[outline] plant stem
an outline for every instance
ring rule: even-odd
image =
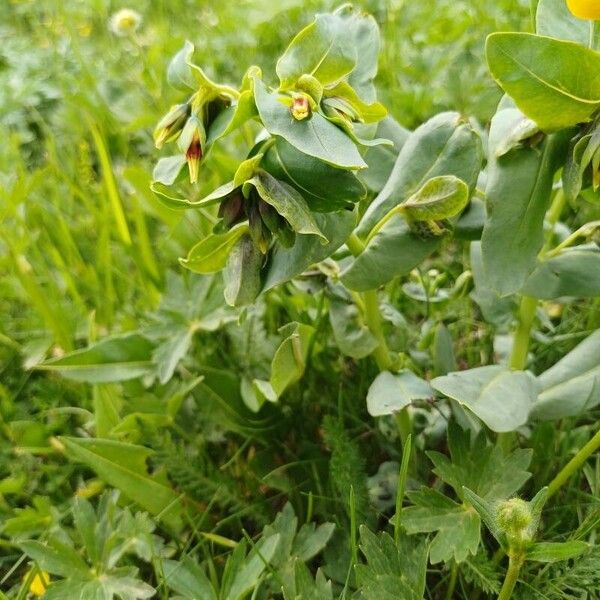
[[[376,290],[369,290],[361,294],[364,305],[364,309],[365,323],[378,342],[378,347],[374,350],[373,355],[381,371],[388,370],[393,370],[394,365],[390,355],[383,331],[378,295]],[[365,245],[354,232],[346,239],[346,244],[350,251],[354,256],[358,256],[364,249]]]
[[[382,325],[382,321],[377,290],[369,290],[360,294],[364,305],[364,311],[365,323],[370,331],[376,339],[378,344],[372,354],[376,361],[380,371],[397,371],[397,366],[392,357],[385,338]],[[411,432],[412,428],[410,416],[407,410],[403,408],[396,416],[396,420],[400,437],[402,443],[402,447],[405,448],[407,439]],[[347,247],[354,256],[359,256],[366,246],[354,232],[346,240]]]
[[[581,468],[589,457],[600,448],[600,428],[596,433],[577,453],[561,470],[551,482],[548,487],[548,497],[557,492],[576,471]]]
[[[412,440],[412,435],[409,433],[403,446],[403,451],[396,493],[394,532],[394,539],[397,547],[399,543],[401,534],[401,520],[402,506],[404,497],[409,466],[411,460]]]
[[[509,600],[516,584],[523,561],[524,557],[520,554],[515,556],[511,554],[509,557],[509,565],[502,588],[498,597],[498,600]]]
[[[378,342],[378,347],[374,350],[373,355],[381,371],[382,370],[393,370],[393,364],[383,331],[380,312],[378,295],[376,290],[370,290],[363,293],[363,298],[365,306],[365,321],[367,326]]]
[[[355,233],[351,233],[346,241],[346,245],[350,251],[355,257],[361,254],[365,250],[365,245],[359,237]]]
[[[521,370],[525,369],[527,361],[531,330],[535,316],[538,300],[527,296],[523,296],[520,305],[518,313],[518,323],[513,342],[513,346],[509,366],[514,369]]]
[[[451,568],[450,578],[445,598],[447,600],[452,600],[456,586],[458,573],[458,563],[455,561],[453,561]]]

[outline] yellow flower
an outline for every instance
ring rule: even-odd
[[[299,121],[308,118],[311,114],[311,108],[307,94],[298,94],[294,96],[291,107],[291,111],[293,118]]]
[[[600,20],[600,0],[567,0],[567,5],[572,14],[577,17],[590,20]]]
[[[50,582],[50,578],[48,573],[44,571],[39,571],[35,576],[31,582],[29,588],[29,592],[36,597],[40,597],[44,595],[46,591],[46,589]]]

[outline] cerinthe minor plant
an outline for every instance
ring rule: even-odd
[[[356,581],[376,599],[383,569],[408,597],[423,597],[427,562],[446,565],[448,599],[482,550],[481,521],[500,545],[497,559],[509,558],[503,585],[497,585],[500,599],[510,598],[530,560],[548,562],[576,557],[588,548],[583,543],[556,546],[537,540],[544,531],[540,510],[547,495],[557,494],[600,445],[597,432],[529,503],[514,496],[530,477],[531,452],[515,447],[541,421],[577,416],[600,404],[599,331],[593,332],[554,366],[534,375],[531,344],[545,300],[563,305],[565,298],[591,298],[600,295],[600,252],[597,245],[598,222],[580,222],[569,230],[562,216],[596,200],[600,183],[600,56],[595,22],[583,20],[599,16],[584,2],[569,2],[573,15],[562,0],[543,0],[536,4],[536,33],[495,33],[488,38],[486,50],[490,72],[505,93],[488,129],[452,110],[436,115],[410,133],[397,126],[377,99],[374,84],[380,38],[375,20],[347,6],[317,17],[293,39],[271,73],[250,66],[238,87],[214,82],[193,60],[193,45],[188,42],[169,64],[168,80],[182,95],[155,128],[155,144],[166,153],[155,166],[152,190],[168,208],[198,210],[208,230],[180,263],[199,275],[221,273],[226,307],[215,297],[222,289],[204,279],[187,290],[177,289],[154,317],[164,326],[103,340],[91,349],[48,361],[41,367],[71,374],[89,358],[127,355],[135,371],[121,378],[156,377],[162,384],[170,381],[194,331],[214,329],[239,317],[234,308],[251,305],[270,290],[286,290],[287,282],[310,279],[320,298],[319,317],[328,316],[332,338],[340,353],[358,361],[371,356],[379,369],[366,397],[368,413],[375,418],[395,415],[404,451],[394,536],[376,536],[356,524],[355,491],[351,484],[351,563],[360,562],[359,549],[368,563],[355,566]],[[273,355],[270,375],[243,379],[240,395],[250,410],[258,413],[267,402],[276,402],[304,375],[317,339],[315,324],[298,319],[280,330],[282,340]],[[435,303],[462,301],[472,283],[472,300],[485,321],[512,334],[507,360],[479,361],[477,355],[458,371],[448,328],[436,320]],[[423,401],[439,409],[450,455],[428,452],[438,487],[408,490],[407,477],[418,475],[413,461],[421,445],[412,416]],[[126,445],[127,473],[136,472],[143,482],[130,498],[177,526],[180,495],[145,471],[146,447]],[[120,441],[64,439],[64,450],[97,470],[125,448]],[[420,348],[397,340],[404,319],[394,304],[400,294],[428,306]],[[458,247],[466,251],[469,269],[444,288],[444,274],[423,267],[432,256],[444,258]],[[225,143],[235,148],[238,158],[228,180],[215,188],[208,176],[212,158]],[[393,168],[378,174],[383,148],[395,155]],[[105,373],[93,383],[119,381],[119,371]],[[410,534],[431,533],[431,540],[410,544]],[[414,579],[408,583],[401,576],[413,560]],[[111,432],[106,413],[97,438]],[[187,310],[190,296],[203,298],[199,307]],[[171,326],[182,341],[172,353]],[[422,359],[424,348],[434,354],[433,366]],[[405,488],[412,506],[403,507]],[[175,401],[166,417],[173,420]]]
[[[529,346],[540,300],[594,296],[600,292],[600,281],[588,275],[600,262],[593,239],[598,225],[590,222],[557,243],[555,229],[567,204],[577,204],[586,188],[596,189],[600,151],[595,84],[582,84],[581,69],[587,69],[585,81],[595,82],[598,68],[593,22],[580,22],[560,0],[540,2],[535,19],[540,34],[500,33],[489,36],[486,49],[490,72],[506,93],[499,105],[485,143],[469,120],[451,111],[436,116],[399,141],[397,162],[371,202],[364,174],[377,146],[391,143],[376,136],[387,111],[376,99],[374,84],[379,37],[374,20],[345,6],[332,14],[320,15],[294,38],[276,66],[278,85],[269,87],[258,67],[249,67],[239,89],[213,83],[192,60],[193,46],[188,42],[168,66],[168,81],[187,95],[160,122],[154,134],[158,147],[171,140],[178,152],[157,162],[152,189],[170,208],[193,208],[214,214],[213,232],[192,248],[181,264],[198,273],[223,272],[226,301],[234,306],[252,303],[257,296],[303,273],[309,266],[334,257],[335,270],[327,270],[332,326],[341,349],[355,359],[373,355],[382,374],[373,383],[366,402],[372,416],[397,413],[403,439],[410,431],[406,408],[414,401],[438,395],[449,397],[475,414],[510,447],[513,433],[530,420],[569,416],[598,402],[594,375],[587,372],[576,386],[567,383],[583,374],[558,367],[536,378],[527,371]],[[404,276],[453,238],[469,243],[476,299],[484,315],[493,322],[516,306],[512,351],[508,363],[479,367],[425,381],[415,375],[410,355],[390,349],[386,336],[390,317],[380,312],[381,289]],[[212,147],[241,127],[252,142],[231,181],[201,196],[184,181],[196,182],[201,163],[209,159]],[[253,385],[259,403],[280,396],[286,386],[274,385],[273,379]],[[310,332],[294,342],[298,378],[304,369],[301,344],[309,344]],[[361,334],[350,344],[343,339],[362,326]],[[576,2],[571,9],[589,10]],[[585,343],[596,348],[595,336]]]

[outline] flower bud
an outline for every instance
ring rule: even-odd
[[[323,99],[322,108],[327,117],[335,118],[333,117],[341,118],[350,123],[362,121],[360,114],[355,110],[351,104],[341,97],[334,96]]]
[[[225,199],[219,206],[218,217],[222,219],[223,228],[227,229],[230,228],[242,219],[244,215],[243,204],[243,196],[238,192],[233,195]]]
[[[311,108],[309,98],[306,94],[295,94],[293,98],[292,103],[290,109],[293,118],[299,121],[310,117],[311,113]]]
[[[271,233],[262,220],[258,206],[258,202],[252,201],[248,208],[249,234],[256,248],[258,248],[262,254],[266,254],[267,251],[272,238]]]
[[[159,149],[167,142],[172,140],[177,137],[183,128],[190,114],[190,107],[188,103],[173,105],[168,112],[159,122],[155,129],[154,134],[155,146]]]
[[[279,230],[277,236],[279,241],[284,248],[290,248],[294,246],[296,238],[296,234],[291,227],[287,221],[285,221],[283,226]]]
[[[503,502],[498,506],[496,518],[498,526],[506,533],[509,539],[518,540],[522,540],[528,538],[527,531],[533,520],[533,516],[528,503],[520,498],[512,498]]]
[[[273,207],[260,199],[258,202],[258,209],[263,222],[270,231],[274,234],[278,234],[279,229],[282,227],[284,221]]]
[[[196,183],[198,179],[199,167],[203,154],[203,149],[206,139],[206,135],[204,127],[201,121],[196,115],[192,115],[187,121],[181,133],[178,143],[179,147],[185,154],[188,165],[190,180],[191,183]]]

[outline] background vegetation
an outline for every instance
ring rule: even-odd
[[[332,339],[323,296],[301,281],[271,292],[249,311],[225,310],[218,279],[195,276],[179,267],[178,260],[211,225],[206,214],[169,211],[148,190],[156,155],[151,134],[157,120],[178,97],[165,83],[165,66],[187,37],[197,45],[196,61],[222,81],[238,82],[249,63],[269,68],[293,35],[317,11],[331,10],[337,3],[308,0],[206,2],[199,0],[139,1],[130,6],[143,17],[136,33],[119,37],[109,27],[110,16],[124,5],[106,0],[8,0],[0,5],[0,122],[4,136],[0,151],[0,588],[10,599],[34,594],[32,562],[23,552],[25,539],[57,537],[63,545],[63,562],[74,546],[70,569],[55,572],[77,580],[79,560],[108,575],[123,598],[170,597],[165,581],[173,560],[206,561],[208,578],[220,590],[218,598],[239,598],[235,572],[257,580],[265,568],[255,555],[243,556],[259,537],[263,555],[270,553],[269,538],[297,523],[335,523],[304,532],[312,547],[288,553],[308,565],[330,540],[317,563],[337,593],[349,593],[357,583],[347,569],[358,550],[349,541],[358,523],[381,528],[394,505],[399,445],[392,421],[367,416],[364,398],[377,369],[341,356]],[[456,109],[486,125],[500,97],[482,58],[486,33],[502,30],[531,30],[528,1],[391,0],[363,2],[381,26],[383,45],[377,82],[380,99],[399,123],[410,130],[440,110]],[[466,294],[452,304],[421,297],[420,291],[435,280],[435,288],[450,290],[469,263],[463,248],[454,244],[401,288],[391,290],[397,343],[424,372],[441,372],[443,358],[432,349],[442,322],[456,339],[452,365],[476,367],[506,354],[507,323],[486,324]],[[182,524],[141,513],[139,506],[115,495],[100,476],[78,463],[59,436],[86,436],[91,434],[150,447],[149,468],[187,499],[189,509]],[[87,385],[34,369],[45,357],[58,356],[111,333],[139,331],[164,340],[161,381],[135,380],[121,384]],[[243,403],[239,382],[266,374],[281,336],[278,328],[294,320],[316,328],[305,377],[279,402],[254,413]],[[561,306],[546,302],[533,349],[532,369],[542,371],[600,326],[600,301],[592,300]],[[536,467],[523,495],[544,485],[589,435],[595,419],[592,413],[586,419],[543,425],[526,433]],[[568,486],[550,505],[546,531],[594,531],[599,517],[600,463],[596,461]],[[457,570],[450,561],[430,567],[428,597],[441,598],[453,577],[457,597],[498,592],[501,562],[490,560],[495,546],[487,540],[486,551]],[[598,556],[581,562],[577,574],[550,568],[528,579],[546,598],[573,597],[598,585]],[[446,451],[443,435],[447,415],[426,405],[415,409],[416,447]],[[230,179],[241,153],[233,137],[226,149],[215,152],[203,172],[202,192]],[[411,489],[425,483],[441,489],[442,481],[424,455],[406,484]],[[574,224],[598,218],[598,204],[567,214]],[[278,585],[285,555],[260,593],[266,598]],[[82,585],[55,598],[83,597]],[[131,456],[132,473],[148,458]],[[277,525],[269,525],[290,500]],[[89,534],[92,522],[103,524]]]

